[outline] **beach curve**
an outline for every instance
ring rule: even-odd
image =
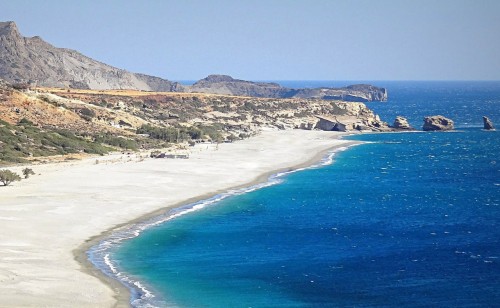
[[[156,216],[170,209],[201,200],[235,188],[247,187],[257,183],[265,182],[271,174],[296,169],[313,164],[335,148],[351,145],[356,142],[339,139],[346,134],[327,132],[294,130],[290,131],[265,131],[261,135],[232,144],[210,145],[198,145],[192,149],[190,160],[173,160],[169,159],[134,161],[131,157],[107,161],[104,157],[98,165],[94,159],[68,164],[34,166],[36,173],[41,175],[7,188],[1,193],[0,216],[5,218],[4,232],[0,237],[2,263],[0,267],[0,295],[3,305],[12,307],[39,305],[57,307],[70,305],[81,307],[128,307],[130,296],[127,288],[105,275],[92,265],[87,258],[86,251],[118,228]]]

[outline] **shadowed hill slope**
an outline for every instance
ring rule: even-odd
[[[37,36],[30,38],[21,36],[15,23],[11,22],[0,22],[0,77],[10,82],[17,83],[36,83],[42,86],[47,86],[92,89],[134,89],[150,91],[176,91],[182,88],[178,83],[171,82],[157,77],[133,73],[113,67],[90,58],[74,50],[62,48],[57,48],[46,42],[41,38]]]

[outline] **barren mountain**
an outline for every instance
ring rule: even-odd
[[[331,100],[339,100],[361,102],[387,100],[387,89],[366,85],[357,85],[341,88],[294,89],[281,86],[276,83],[253,82],[235,79],[229,76],[221,75],[211,75],[197,82],[191,86],[185,86],[157,77],[125,71],[100,62],[85,56],[74,50],[54,47],[37,36],[30,38],[21,36],[14,22],[0,22],[0,77],[12,83],[26,83],[41,86],[86,89],[131,89],[149,91],[174,92],[196,92],[240,96],[276,98],[313,98]]]
[[[37,36],[30,38],[21,36],[15,23],[11,21],[7,22],[0,22],[0,77],[10,82],[17,83],[36,83],[42,86],[63,87],[89,89],[134,89],[150,91],[176,91],[181,88],[180,84],[152,76],[133,73],[107,65],[85,56],[74,50],[54,47]]]

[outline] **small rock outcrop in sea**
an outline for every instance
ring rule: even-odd
[[[485,116],[483,116],[484,129],[487,130],[493,130],[495,129],[493,124],[489,118]]]
[[[453,130],[454,128],[454,123],[452,120],[440,115],[437,115],[433,116],[425,117],[424,120],[423,130],[426,131],[442,131]]]
[[[396,129],[408,130],[412,130],[413,129],[408,122],[409,121],[405,118],[401,116],[397,116],[395,119],[392,127]]]

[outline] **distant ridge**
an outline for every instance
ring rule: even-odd
[[[226,75],[211,75],[198,81],[191,86],[185,86],[185,90],[192,92],[210,93],[230,95],[258,97],[277,98],[312,98],[361,102],[374,101],[387,101],[387,89],[364,84],[347,86],[342,88],[315,88],[295,89],[283,87],[276,83],[258,82],[253,82],[236,79]]]
[[[163,92],[192,92],[269,98],[308,98],[362,102],[387,100],[387,90],[369,85],[356,85],[340,88],[295,89],[283,87],[276,83],[254,82],[236,79],[226,75],[212,75],[200,80],[191,86],[184,86],[178,83],[153,76],[131,72],[111,66],[88,57],[74,50],[54,47],[38,36],[30,38],[21,36],[14,21],[0,22],[0,77],[12,83],[19,83],[34,84],[40,86],[99,90],[116,89],[128,89]]]
[[[15,23],[10,21],[0,23],[0,77],[12,83],[36,83],[43,86],[56,87],[65,87],[87,89],[134,89],[150,91],[176,91],[182,88],[180,84],[149,75],[132,73],[100,62],[83,55],[75,50],[54,47],[38,36],[30,38],[21,36]]]

